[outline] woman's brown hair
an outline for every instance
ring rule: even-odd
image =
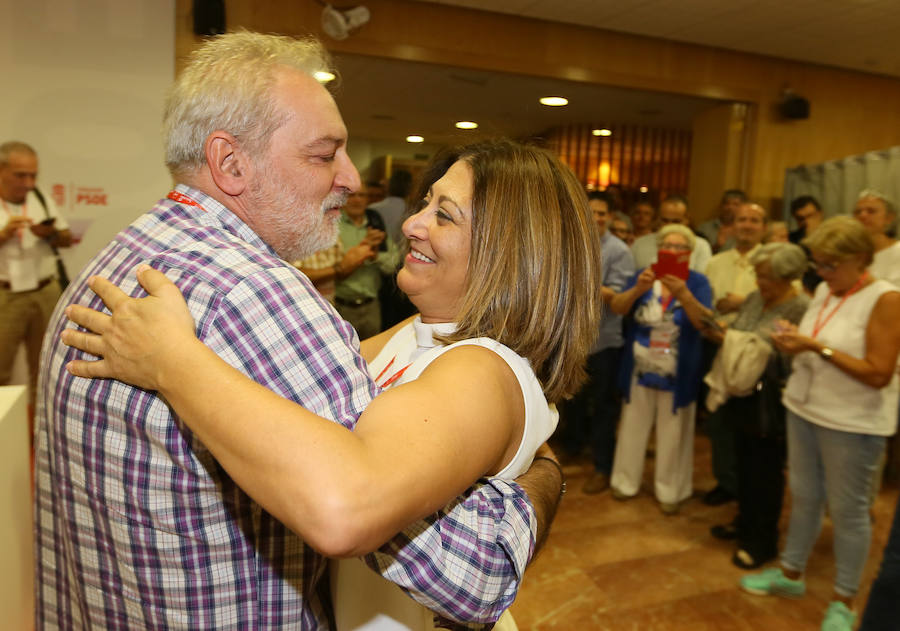
[[[472,169],[473,180],[471,249],[465,294],[457,314],[457,331],[444,340],[450,342],[477,337],[489,337],[503,344],[529,360],[550,402],[557,402],[576,393],[585,379],[584,364],[598,333],[601,314],[601,274],[600,241],[588,207],[585,191],[571,170],[546,150],[506,140],[496,140],[447,151],[437,156],[425,174],[419,190],[422,195],[457,160],[465,160]]]

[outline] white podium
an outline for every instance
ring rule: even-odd
[[[33,589],[33,550],[31,481],[27,410],[27,388],[23,386],[1,386],[0,391],[0,569],[0,611],[3,619],[0,626],[13,630],[27,630],[33,628],[34,612]]]

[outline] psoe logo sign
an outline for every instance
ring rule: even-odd
[[[76,206],[80,205],[93,206],[108,206],[107,194],[103,188],[76,187],[74,202]]]
[[[54,201],[58,207],[62,208],[66,206],[66,188],[64,184],[57,183],[52,185],[52,196]]]

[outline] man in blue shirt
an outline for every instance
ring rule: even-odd
[[[602,192],[594,191],[589,194],[589,205],[601,235],[602,289],[605,309],[597,341],[587,363],[588,381],[576,397],[566,406],[565,415],[567,424],[564,438],[566,450],[574,454],[588,441],[592,448],[595,470],[582,489],[589,494],[600,493],[608,487],[615,445],[615,435],[619,412],[619,407],[615,387],[620,356],[623,345],[622,318],[605,308],[606,302],[617,292],[621,291],[625,283],[635,272],[635,265],[629,246],[607,230],[611,217],[609,198]]]

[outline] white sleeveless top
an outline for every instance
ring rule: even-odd
[[[522,440],[514,457],[495,477],[513,479],[528,469],[537,448],[550,437],[557,425],[558,415],[555,405],[547,403],[540,384],[527,361],[507,347],[489,338],[468,339],[445,346],[433,339],[433,334],[446,335],[456,330],[454,323],[424,324],[417,316],[414,321],[397,332],[369,365],[370,374],[380,387],[389,387],[409,382],[419,377],[426,367],[444,352],[462,345],[475,345],[485,347],[499,355],[511,368],[520,384],[525,406],[525,421]],[[423,631],[433,629],[433,613],[408,596],[398,587],[375,573],[360,559],[331,561],[331,578],[337,631]]]
[[[876,278],[888,281],[900,288],[900,241],[897,241],[887,248],[875,253],[873,262],[868,269]]]
[[[896,431],[898,403],[900,399],[900,383],[896,369],[889,384],[883,388],[873,388],[851,377],[815,353],[804,352],[795,356],[790,377],[785,388],[783,402],[788,409],[810,422],[835,430],[884,436],[892,435]],[[850,296],[819,332],[817,339],[827,346],[862,360],[866,352],[866,329],[872,312],[879,298],[885,293],[899,290],[886,280],[877,280]],[[798,328],[801,334],[811,336],[819,313],[829,293],[828,285],[823,281],[817,288],[814,296]],[[826,319],[840,299],[833,296],[820,320]]]

